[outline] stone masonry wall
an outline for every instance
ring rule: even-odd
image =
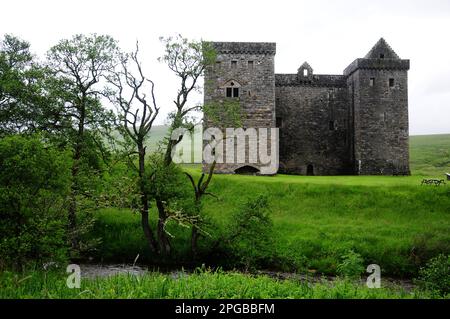
[[[274,43],[245,43],[221,42],[213,44],[217,53],[217,64],[205,72],[205,91],[204,102],[206,106],[212,102],[216,102],[227,108],[227,102],[234,102],[239,104],[243,128],[268,128],[275,127],[275,88],[274,57],[276,48]],[[217,163],[215,172],[220,173],[233,173],[236,169],[248,165],[258,169],[262,166],[258,163],[239,163],[233,164]],[[226,97],[226,87],[230,85],[233,80],[233,85],[239,87],[239,97]],[[204,127],[218,126],[207,118],[206,118]],[[205,163],[202,168],[207,171],[209,166]],[[246,161],[248,161],[248,146],[246,152]],[[247,143],[256,142],[255,140],[248,140]],[[224,158],[227,152],[224,151]]]
[[[276,115],[280,129],[280,172],[292,174],[336,175],[348,173],[350,166],[349,162],[348,109],[348,96],[344,76],[311,75],[307,78],[299,77],[295,74],[276,74]],[[311,171],[307,170],[309,164]]]
[[[358,69],[348,76],[349,87],[355,86],[354,96],[349,99],[354,99],[354,169],[356,174],[367,175],[376,175],[409,174],[409,146],[408,115],[407,70],[376,68],[378,69]],[[393,86],[388,82],[394,80]]]

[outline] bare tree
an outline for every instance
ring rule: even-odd
[[[123,54],[120,60],[119,68],[108,78],[108,82],[114,87],[115,94],[109,94],[109,98],[117,107],[120,113],[119,118],[121,122],[120,130],[125,139],[129,140],[134,144],[134,149],[130,154],[137,154],[138,158],[138,167],[135,168],[139,176],[139,187],[141,202],[140,210],[142,227],[151,251],[159,253],[159,245],[149,224],[149,197],[144,184],[146,149],[145,142],[149,136],[153,123],[159,112],[159,107],[157,106],[154,91],[154,82],[146,77],[143,73],[141,64],[138,58],[139,48],[137,41],[135,51],[129,54]]]

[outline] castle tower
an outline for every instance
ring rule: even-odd
[[[240,123],[243,129],[252,128],[270,128],[275,127],[275,87],[274,58],[276,50],[276,43],[230,42],[211,42],[217,56],[215,65],[205,71],[205,84],[204,101],[205,109],[209,109],[210,113],[204,112],[204,128],[217,126],[211,115],[216,107],[219,116],[225,116],[230,109],[238,110],[241,119]],[[236,161],[234,164],[217,162],[215,170],[218,173],[261,173],[262,164],[249,158],[249,153],[247,148],[244,163]],[[234,123],[230,123],[225,119],[220,119],[219,124],[221,129],[236,127]],[[247,143],[255,142],[253,136],[246,136]],[[206,172],[210,166],[204,163],[203,168]],[[226,150],[223,150],[223,159],[227,157]],[[237,149],[233,157],[237,157]]]
[[[409,60],[401,59],[392,49],[382,37],[364,58],[357,59],[345,69],[344,74],[347,78],[347,83],[349,94],[349,111],[351,139],[351,147],[350,156],[353,163],[355,174],[366,175],[376,175],[409,174],[409,144],[407,74],[410,65]]]

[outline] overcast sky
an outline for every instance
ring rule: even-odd
[[[411,60],[411,68],[409,72],[409,98],[410,134],[450,133],[450,0],[404,0],[364,1],[360,0],[268,1],[229,0],[225,1],[201,0],[180,1],[98,0],[41,0],[37,1],[16,0],[2,2],[0,6],[0,36],[11,33],[31,42],[32,50],[42,58],[50,46],[77,33],[97,33],[108,34],[116,38],[124,50],[131,50],[137,38],[141,45],[142,58],[146,72],[156,82],[158,102],[167,113],[171,106],[177,87],[167,68],[155,59],[161,55],[161,45],[158,38],[179,33],[190,38],[218,41],[260,41],[277,43],[275,69],[277,73],[294,73],[304,61],[308,61],[316,74],[341,74],[345,67],[356,58],[364,56],[380,37],[384,37],[400,57]],[[164,115],[158,122],[163,123]]]

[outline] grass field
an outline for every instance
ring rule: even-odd
[[[200,272],[192,274],[178,273],[176,277],[172,275],[157,273],[148,273],[142,276],[124,275],[91,279],[82,279],[80,289],[69,289],[66,285],[66,274],[54,272],[45,273],[41,271],[37,272],[31,272],[20,275],[8,272],[0,273],[0,298],[56,298],[60,299],[101,298],[111,299],[122,298],[168,298],[172,299],[209,298],[243,298],[247,299],[256,298],[310,298],[331,299],[398,298],[439,298],[440,296],[434,295],[429,292],[416,290],[412,291],[406,291],[399,287],[394,287],[375,289],[369,289],[363,285],[340,280],[330,284],[325,282],[321,283],[309,284],[305,281],[287,280],[277,280],[264,276],[250,276],[238,273],[210,272]]]
[[[208,256],[208,250],[214,241],[229,230],[233,213],[239,212],[246,200],[262,194],[268,196],[270,213],[274,223],[274,245],[271,249],[269,262],[256,267],[311,274],[335,274],[344,254],[351,250],[361,255],[365,264],[380,264],[383,276],[415,278],[419,269],[431,258],[441,253],[450,254],[450,183],[443,186],[420,186],[423,177],[443,178],[443,172],[450,171],[448,155],[450,148],[450,135],[411,137],[411,164],[412,176],[298,176],[278,175],[274,177],[230,175],[215,175],[209,190],[220,198],[207,197],[203,210],[215,226],[213,237],[202,238],[199,244],[207,265],[220,266],[229,269],[235,266],[234,261],[219,253]],[[138,278],[123,276],[83,281],[82,290],[70,290],[65,287],[65,274],[40,272],[17,274],[4,272],[0,274],[0,298],[222,298],[421,298],[436,297],[427,292],[406,292],[399,289],[371,289],[339,280],[331,285],[324,283],[311,286],[293,280],[279,281],[271,278],[230,273],[200,273],[176,279],[167,274],[153,273]],[[96,212],[95,235],[103,239],[93,256],[95,261],[132,263],[139,254],[138,263],[179,269],[183,265],[191,267],[189,252],[189,229],[169,225],[174,253],[170,259],[162,260],[150,254],[142,232],[139,215],[126,210],[110,208]],[[183,167],[198,179],[201,173],[199,164]],[[152,226],[155,222],[156,212],[152,211]]]
[[[314,271],[326,274],[334,274],[341,257],[347,250],[353,250],[362,255],[366,263],[378,263],[384,272],[392,276],[411,277],[416,275],[418,269],[430,258],[440,253],[450,253],[450,185],[437,187],[420,185],[423,175],[403,176],[300,176],[278,175],[273,177],[232,175],[215,175],[210,190],[221,199],[207,198],[204,210],[217,226],[219,234],[225,232],[229,226],[232,213],[238,210],[247,199],[264,193],[268,196],[276,233],[275,248],[277,262],[269,266],[291,271]],[[105,238],[98,254],[104,260],[131,262],[138,253],[143,262],[155,263],[154,258],[149,254],[140,228],[139,217],[126,211],[108,209],[98,213],[99,219],[96,233]],[[412,171],[424,173],[426,168],[431,177],[438,177],[446,168],[444,159],[425,163],[425,159],[437,157],[443,147],[450,146],[450,135],[438,135],[431,137],[413,137],[411,143],[412,161]],[[173,241],[176,252],[173,263],[187,261],[189,230],[169,227],[174,236]],[[196,177],[200,176],[200,168],[197,164],[184,168]],[[216,257],[212,262],[227,266],[227,262]],[[202,241],[205,249],[213,239],[207,238]],[[421,161],[413,158],[420,155]]]
[[[430,175],[442,177],[444,172],[450,173],[450,134],[439,134],[435,135],[410,136],[410,163],[413,176],[414,175]]]

